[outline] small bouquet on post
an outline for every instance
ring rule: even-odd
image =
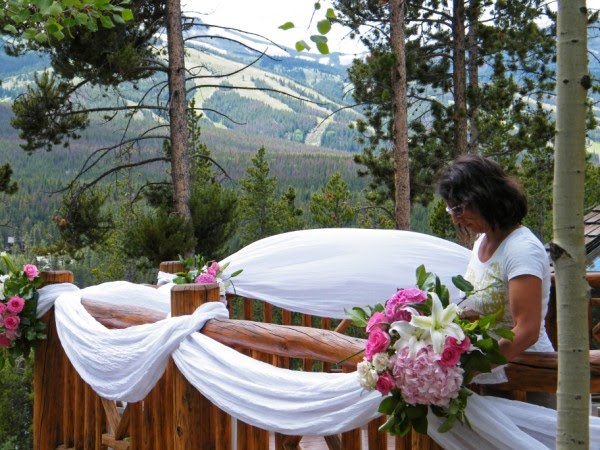
[[[0,368],[7,361],[14,367],[17,359],[27,357],[32,347],[37,340],[46,339],[45,324],[36,317],[38,290],[42,285],[43,281],[36,266],[31,264],[26,264],[22,268],[18,268],[6,252],[1,252],[0,257],[4,267],[0,266],[0,355],[4,356],[0,361]]]
[[[405,436],[412,428],[426,435],[428,426],[427,415],[430,410],[434,414],[445,419],[439,428],[440,432],[449,431],[457,420],[470,426],[465,412],[470,391],[467,387],[476,373],[491,371],[492,365],[506,364],[506,360],[499,352],[498,337],[512,339],[512,331],[494,326],[501,311],[472,321],[460,318],[461,311],[456,305],[451,303],[448,288],[441,283],[438,277],[421,266],[416,270],[417,288],[400,289],[383,305],[368,306],[367,310],[358,307],[346,312],[355,325],[366,328],[367,338],[364,360],[357,365],[358,382],[367,390],[378,390],[384,396],[378,411],[388,416],[386,423],[380,427],[380,431],[386,431],[393,435]],[[452,278],[453,284],[467,296],[473,294],[473,286],[460,275]]]
[[[228,278],[224,278],[223,271],[228,267],[229,262],[221,266],[215,261],[207,261],[202,256],[198,255],[193,257],[185,259],[180,256],[180,261],[187,271],[182,272],[178,272],[173,280],[174,284],[186,284],[199,283],[203,284],[210,283],[218,283],[220,291],[220,296],[224,297],[226,293],[226,288],[233,284],[231,279],[242,273],[243,269],[238,270],[232,273]]]

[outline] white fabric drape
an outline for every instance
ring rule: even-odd
[[[65,351],[79,374],[102,397],[132,402],[141,400],[161,376],[170,355],[185,377],[211,401],[231,415],[252,425],[290,435],[328,435],[361,426],[376,416],[381,397],[377,392],[366,392],[359,386],[354,374],[303,373],[277,368],[245,356],[197,332],[209,318],[226,316],[226,310],[221,303],[208,303],[191,315],[165,319],[154,324],[137,326],[121,330],[108,330],[93,319],[81,305],[80,299],[144,306],[165,312],[169,310],[170,284],[157,289],[122,282],[114,282],[80,290],[68,284],[45,287],[40,292],[39,315],[55,301],[57,330]],[[436,273],[450,286],[449,277],[463,272],[468,260],[468,251],[448,242],[415,233],[393,231],[345,230],[312,230],[285,234],[257,242],[226,259],[231,262],[228,273],[243,267],[244,273],[234,280],[237,292],[248,297],[264,299],[292,310],[329,317],[343,317],[342,310],[353,306],[384,302],[397,288],[415,286],[414,274],[417,266],[424,263],[427,269]],[[436,417],[431,418],[430,434],[446,449],[477,449],[552,448],[556,426],[556,412],[546,408],[474,394],[469,400],[468,416],[473,426],[472,431],[458,424],[450,433],[436,433]],[[592,448],[598,448],[600,441],[600,420],[591,417]]]

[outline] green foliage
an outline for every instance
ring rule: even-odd
[[[156,267],[163,261],[173,260],[174,255],[188,253],[195,245],[195,241],[193,225],[179,216],[160,208],[147,214],[140,215],[136,221],[131,224],[126,233],[126,244],[124,248],[127,256],[134,257],[144,256]]]
[[[196,253],[203,255],[210,259],[219,260],[229,254],[228,242],[237,230],[237,210],[238,198],[236,192],[225,188],[220,183],[195,183],[192,190],[192,196],[190,206],[192,217],[192,227],[196,242],[194,249]]]
[[[351,194],[346,183],[342,178],[340,173],[336,172],[330,179],[325,186],[322,187],[320,192],[317,192],[312,195],[309,208],[313,220],[318,227],[327,228],[340,228],[349,226],[355,221],[358,210],[356,206],[350,203]]]
[[[33,409],[33,362],[31,357],[21,361],[21,366],[18,370],[7,365],[0,369],[0,450],[33,449],[33,437],[31,428]]]
[[[304,229],[306,224],[303,218],[303,209],[296,206],[297,191],[292,186],[288,186],[287,190],[282,194],[276,205],[277,214],[279,225],[279,230],[281,233],[286,232]]]
[[[251,164],[247,169],[245,178],[240,181],[241,190],[240,201],[240,240],[242,247],[254,241],[279,233],[279,227],[275,196],[277,184],[277,179],[270,175],[270,169],[267,161],[265,147],[260,147],[252,159]]]
[[[435,235],[444,239],[455,241],[457,240],[456,230],[452,222],[452,218],[446,211],[446,204],[442,199],[438,199],[434,204],[432,210],[429,223],[432,231]]]
[[[131,1],[125,0],[119,2],[99,1],[90,1],[89,0],[64,2],[45,0],[22,2],[7,0],[0,2],[0,25],[4,33],[42,44],[50,42],[57,42],[71,36],[76,29],[86,28],[93,31],[97,30],[100,25],[105,28],[112,28],[117,24],[121,24],[133,19],[132,11],[126,7]]]
[[[7,163],[0,167],[0,193],[4,193],[10,195],[16,193],[18,189],[17,183],[11,180],[11,175],[12,177],[13,172],[10,165]]]
[[[58,227],[61,239],[57,248],[70,254],[76,253],[85,247],[96,248],[103,244],[113,227],[112,213],[103,208],[108,194],[90,190],[80,191],[76,190],[64,196],[62,200],[62,205],[57,215],[52,219]]]
[[[88,126],[88,119],[87,114],[77,112],[76,107],[69,98],[73,87],[68,83],[60,80],[48,72],[43,72],[40,78],[36,73],[34,80],[34,86],[28,86],[26,93],[15,100],[13,106],[14,117],[10,122],[13,127],[20,130],[19,137],[25,140],[25,144],[21,144],[22,149],[32,152],[40,148],[51,150],[53,145],[64,143],[66,146],[69,139],[74,139],[79,137],[78,131]]]

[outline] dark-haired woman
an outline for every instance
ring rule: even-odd
[[[465,278],[474,285],[476,293],[460,305],[485,315],[501,311],[499,324],[514,331],[514,340],[501,339],[499,343],[502,354],[509,360],[527,350],[545,352],[554,350],[546,334],[544,323],[549,297],[551,277],[548,258],[542,242],[521,222],[527,211],[526,199],[517,181],[508,176],[496,162],[477,156],[470,155],[459,158],[441,174],[438,183],[438,192],[447,204],[447,210],[460,230],[477,236]],[[482,383],[495,383],[505,381],[504,371],[499,369],[490,374],[482,374],[475,381]]]

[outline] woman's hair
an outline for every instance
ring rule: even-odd
[[[467,207],[478,211],[490,226],[494,229],[505,229],[520,224],[527,212],[527,201],[520,185],[517,180],[507,175],[498,163],[489,159],[473,155],[466,155],[460,157],[451,165],[443,170],[438,180],[437,191],[448,205],[453,206],[463,204]]]

